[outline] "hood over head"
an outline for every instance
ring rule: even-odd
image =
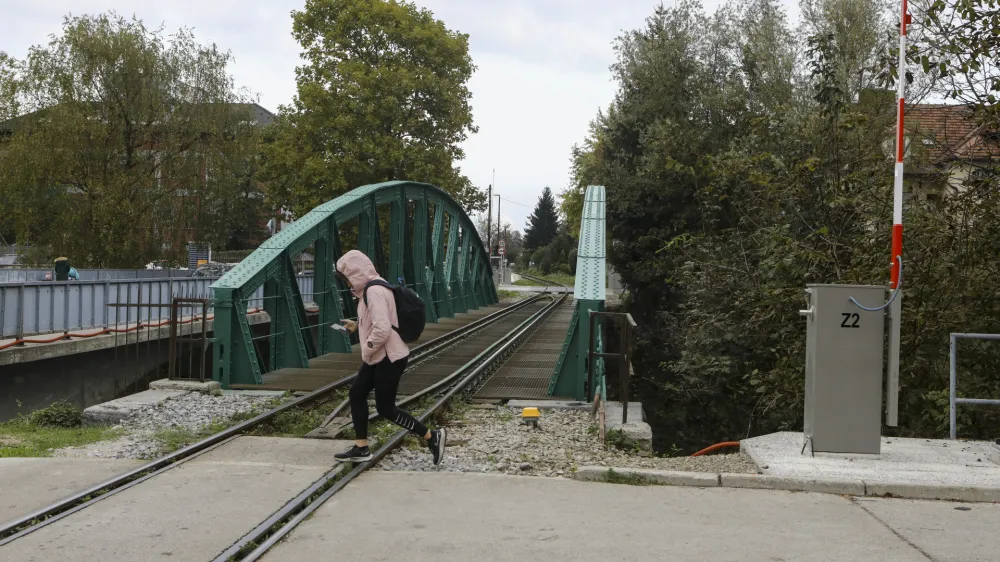
[[[372,280],[379,278],[378,274],[373,263],[365,254],[358,250],[350,250],[341,257],[337,263],[337,272],[347,278],[351,285],[351,290],[355,297],[361,298],[365,285]]]

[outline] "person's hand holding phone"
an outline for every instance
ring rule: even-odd
[[[330,326],[340,331],[345,331],[349,333],[354,333],[357,329],[357,323],[354,321],[345,319],[342,324],[335,324]]]

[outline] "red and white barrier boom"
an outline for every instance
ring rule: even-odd
[[[907,27],[910,23],[907,0],[901,0],[901,14],[899,44],[897,103],[896,157],[895,162],[894,185],[893,222],[891,246],[892,252],[891,289],[896,290],[900,280],[903,229],[902,218],[905,143],[904,138],[904,112],[906,65]],[[889,347],[889,369],[887,377],[887,414],[886,425],[891,426],[898,426],[900,329],[902,294],[898,294],[891,305],[890,312]]]

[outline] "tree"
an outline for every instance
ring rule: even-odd
[[[271,204],[288,208],[298,215],[355,187],[378,182],[407,179],[435,184],[454,195],[468,212],[485,210],[485,194],[475,188],[454,164],[464,156],[460,144],[476,129],[472,120],[468,82],[475,68],[469,55],[468,36],[450,30],[429,11],[409,2],[390,0],[307,0],[304,10],[293,12],[293,37],[301,44],[306,64],[296,69],[297,94],[289,108],[284,106],[274,136],[265,149],[265,168]]]
[[[616,43],[617,60],[613,68],[618,86],[614,102],[594,120],[589,136],[574,152],[574,179],[562,208],[578,205],[582,185],[606,185],[610,262],[618,270],[628,291],[624,306],[643,328],[635,349],[636,393],[645,401],[657,448],[695,450],[707,443],[802,427],[805,325],[795,320],[802,305],[802,286],[809,283],[884,284],[888,278],[892,167],[881,146],[892,139],[893,91],[871,91],[876,75],[892,76],[896,69],[870,67],[892,48],[884,23],[893,17],[881,2],[869,0],[819,0],[803,5],[807,33],[795,40],[774,0],[758,0],[705,17],[696,3],[682,0],[674,8],[658,7],[642,29],[626,32]],[[919,200],[915,188],[903,207],[907,230],[901,361],[900,436],[941,436],[948,426],[948,333],[960,331],[994,332],[1000,329],[1000,300],[990,279],[1000,267],[1000,257],[980,249],[996,246],[1000,237],[996,158],[940,203]],[[959,79],[964,96],[980,111],[986,131],[996,130],[996,103],[989,98],[996,76],[996,11],[987,1],[955,2],[960,17],[926,29],[925,41],[908,53],[916,61],[928,55],[927,78],[942,78],[945,92]],[[968,362],[960,367],[972,393],[988,394],[996,388],[1000,359],[970,345]],[[968,436],[987,437],[1000,428],[1000,411],[970,410],[959,423]],[[907,159],[907,184],[948,180],[923,161],[919,145]],[[551,262],[552,244],[535,253]]]
[[[508,238],[506,248],[506,257],[509,262],[516,263],[522,254],[523,248],[523,237],[520,231],[516,230],[510,230],[508,233]]]
[[[978,112],[980,120],[992,131],[1000,130],[1000,5],[990,0],[958,0],[951,2],[935,0],[930,3],[922,20],[922,36],[916,40],[907,53],[909,61],[936,78],[935,89],[938,93],[971,106]],[[899,70],[892,67],[894,76]]]
[[[878,72],[877,63],[879,55],[898,42],[897,36],[891,34],[892,28],[889,24],[889,14],[899,4],[885,0],[804,0],[802,4],[803,22],[806,37],[827,37],[837,45],[836,51],[830,54],[835,58],[833,67],[837,69],[836,83],[848,99],[856,100],[862,90],[876,86]]]
[[[184,243],[191,240],[224,246],[233,231],[259,223],[261,201],[253,170],[259,141],[246,94],[236,90],[226,70],[231,56],[214,46],[198,45],[189,31],[183,29],[165,38],[161,30],[148,30],[140,21],[123,19],[113,13],[64,19],[62,34],[53,38],[47,46],[34,46],[23,61],[0,56],[0,115],[21,115],[0,125],[8,134],[0,140],[0,194],[5,224],[17,233],[18,241],[71,257],[77,265],[106,267],[138,267],[171,251],[182,252]]]
[[[852,107],[850,99],[831,113],[815,95],[819,77],[797,72],[793,62],[802,45],[793,41],[783,14],[774,1],[760,0],[705,16],[696,2],[680,1],[675,8],[658,7],[642,29],[625,33],[616,43],[617,61],[612,68],[619,86],[613,104],[594,121],[589,139],[574,153],[574,186],[605,184],[611,261],[629,290],[627,308],[644,328],[636,350],[637,369],[643,371],[634,388],[653,406],[649,411],[658,447],[693,449],[718,440],[741,438],[746,434],[794,427],[801,421],[801,359],[804,336],[800,325],[788,321],[801,301],[801,284],[815,280],[871,280],[883,270],[874,248],[886,232],[866,228],[883,209],[887,175],[876,173],[884,163],[877,149],[885,116]],[[819,73],[835,77],[834,87],[847,91],[839,65]],[[829,141],[833,130],[843,139],[840,145]]]
[[[6,52],[0,51],[0,122],[12,119],[19,114],[19,107],[17,89],[18,61],[9,56]]]
[[[479,215],[474,220],[477,231],[484,245],[488,239],[491,245],[491,255],[497,255],[498,246],[499,242],[498,237],[498,229],[495,222],[489,224],[490,232],[487,234],[487,219],[485,215]],[[502,236],[505,231],[508,237],[508,243],[511,236],[516,235],[520,238],[520,233],[512,228],[510,223],[504,219],[499,230]],[[507,250],[509,254],[510,249],[508,245]]]
[[[529,250],[534,250],[547,245],[556,237],[559,229],[559,223],[555,200],[550,189],[545,187],[536,204],[535,208],[529,217],[524,237],[524,249]]]

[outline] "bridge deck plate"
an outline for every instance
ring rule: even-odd
[[[548,396],[548,389],[573,313],[573,306],[571,302],[557,309],[532,336],[483,386],[475,395],[474,399],[549,399],[558,400],[564,398]]]

